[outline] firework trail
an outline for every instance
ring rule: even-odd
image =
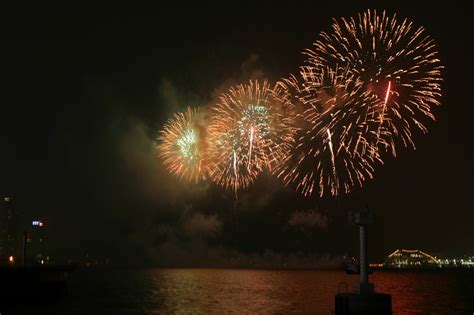
[[[170,173],[189,182],[196,182],[205,178],[205,163],[206,143],[205,144],[206,129],[202,126],[203,116],[196,110],[188,107],[186,111],[175,114],[173,118],[168,120],[164,127],[159,138],[159,144],[157,148],[163,163]]]
[[[385,98],[384,102],[384,106],[386,106],[386,104],[387,104],[391,89],[391,80],[390,82],[389,80],[388,85]]]
[[[307,66],[301,68],[298,77],[294,76],[280,82],[279,85],[293,95],[300,111],[298,115],[298,122],[301,127],[296,138],[296,142],[291,155],[273,172],[279,177],[283,179],[286,184],[296,183],[296,189],[308,196],[316,192],[321,196],[328,194],[333,196],[349,192],[353,186],[361,186],[365,180],[373,177],[374,165],[381,160],[373,146],[376,142],[377,136],[376,132],[379,122],[378,115],[373,108],[380,105],[380,100],[370,92],[365,90],[361,81],[356,79],[347,69],[338,68],[334,70],[328,69],[318,69]],[[386,140],[382,132],[380,142],[385,144]]]
[[[377,139],[372,154],[376,154],[376,150],[378,153],[379,146],[379,142],[382,128],[385,116],[388,101],[391,89],[391,81],[389,81],[388,84],[385,97],[383,104],[383,108],[380,115],[379,116],[379,124],[377,132]],[[387,146],[385,146],[386,150]],[[394,152],[396,151],[391,151]]]
[[[371,92],[385,102],[378,102],[379,108],[373,109],[379,112],[380,128],[376,133],[384,133],[391,138],[384,150],[390,150],[396,157],[396,146],[399,141],[405,147],[409,146],[416,148],[412,137],[413,129],[419,129],[426,134],[427,129],[422,121],[427,118],[434,120],[434,116],[431,111],[433,106],[440,105],[441,89],[441,71],[443,67],[440,62],[434,41],[427,35],[423,27],[416,27],[406,19],[398,21],[396,15],[390,16],[384,11],[380,15],[374,10],[368,10],[354,18],[333,20],[331,32],[321,32],[319,37],[313,45],[313,49],[306,49],[307,64],[314,67],[347,67],[352,75],[363,83],[364,89]],[[379,150],[378,144],[374,149]]]
[[[327,129],[328,142],[329,148],[331,155],[331,159],[333,170],[333,175],[336,182],[337,180],[337,172],[335,162],[335,158],[332,141],[332,135],[329,129]]]
[[[217,183],[226,188],[232,188],[236,191],[247,186],[266,168],[271,169],[285,159],[293,143],[296,130],[294,126],[294,106],[289,101],[289,97],[283,89],[276,87],[272,88],[268,82],[249,81],[249,84],[243,84],[230,88],[228,92],[224,93],[219,97],[219,101],[211,109],[211,116],[208,128],[209,152],[210,160],[208,170],[210,177]]]
[[[250,136],[249,143],[250,141],[249,150],[248,167],[249,169],[250,165],[250,161],[252,160],[252,153],[253,141],[255,129],[252,125],[250,128]]]

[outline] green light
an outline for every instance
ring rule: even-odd
[[[267,107],[257,104],[249,104],[247,108],[243,112],[243,116],[239,123],[239,128],[241,135],[247,135],[249,131],[249,126],[253,126],[262,136],[266,136],[269,132],[271,121]]]
[[[184,158],[192,160],[197,158],[197,147],[196,149],[197,143],[197,139],[195,131],[192,129],[187,129],[184,133],[182,137],[177,140],[177,144],[179,147],[181,154]]]

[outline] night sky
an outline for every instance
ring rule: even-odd
[[[452,0],[441,5],[411,1],[402,7],[397,1],[383,7],[365,2],[358,7],[337,2],[322,5],[315,1],[304,4],[242,6],[238,4],[162,7],[144,12],[117,12],[80,14],[70,9],[58,14],[13,14],[2,21],[3,37],[2,42],[0,140],[0,193],[14,197],[15,207],[25,220],[40,218],[47,223],[51,253],[57,257],[80,259],[86,254],[102,259],[109,257],[115,262],[179,265],[184,262],[199,265],[217,261],[231,251],[243,255],[262,255],[266,253],[310,255],[316,253],[338,255],[357,253],[357,229],[348,224],[347,211],[367,205],[376,213],[376,223],[369,228],[371,261],[379,261],[396,248],[418,248],[439,255],[474,254],[474,161],[472,88],[473,76],[472,9]],[[320,31],[329,29],[332,17],[352,16],[367,8],[386,9],[425,27],[437,43],[440,59],[445,66],[442,105],[434,111],[438,121],[428,124],[429,134],[415,134],[417,150],[401,149],[397,158],[387,158],[384,165],[377,167],[375,178],[349,195],[336,198],[304,198],[268,174],[264,174],[248,189],[241,193],[236,232],[229,227],[229,213],[233,206],[233,193],[209,183],[184,184],[166,173],[153,150],[158,132],[172,113],[186,107],[211,104],[219,92],[233,84],[246,82],[251,78],[267,78],[272,82],[297,71],[304,60],[301,50],[310,47]]]

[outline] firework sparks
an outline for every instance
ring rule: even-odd
[[[373,107],[379,105],[379,99],[365,90],[361,81],[356,79],[345,69],[317,69],[310,67],[302,67],[299,75],[300,79],[294,76],[279,83],[284,88],[292,91],[296,94],[302,110],[301,118],[303,127],[300,129],[292,155],[280,167],[275,170],[275,174],[283,179],[287,184],[296,183],[296,188],[307,196],[317,192],[321,196],[326,194],[335,195],[350,192],[351,188],[356,185],[361,186],[366,179],[373,177],[374,164],[381,160],[373,148],[375,133],[370,130],[376,130],[379,121]],[[375,152],[373,155],[366,153]],[[382,137],[381,142],[386,138]]]
[[[382,163],[382,153],[389,151],[395,156],[399,145],[415,147],[413,139],[414,128],[426,132],[425,119],[435,120],[432,108],[440,104],[442,69],[434,43],[421,26],[417,28],[406,19],[400,22],[395,17],[369,10],[354,18],[334,20],[331,32],[321,32],[312,49],[306,49],[306,65],[301,67],[297,76],[293,75],[271,87],[268,82],[251,81],[231,88],[220,96],[218,101],[211,109],[211,116],[207,128],[198,128],[196,112],[190,109],[169,121],[161,135],[160,154],[167,168],[173,173],[188,180],[199,180],[208,175],[213,181],[226,188],[233,188],[237,197],[237,189],[247,187],[265,168],[283,179],[286,184],[295,183],[297,189],[307,196],[317,192],[320,196],[347,193],[355,186],[360,186],[373,176],[375,164]]]
[[[284,160],[294,139],[296,130],[293,123],[293,105],[288,101],[288,97],[282,89],[271,88],[268,82],[250,81],[249,84],[232,87],[228,92],[221,95],[218,102],[212,109],[212,114],[208,128],[209,136],[209,147],[211,159],[209,166],[210,177],[217,183],[227,188],[231,187],[235,190],[246,187],[266,168],[272,169],[273,166]]]
[[[203,161],[205,160],[205,145],[204,140],[205,132],[205,128],[200,126],[201,118],[197,111],[189,107],[185,112],[175,114],[173,118],[166,123],[163,130],[159,138],[158,152],[166,168],[173,174],[188,181],[197,181],[205,178]]]
[[[384,133],[391,138],[389,147],[393,155],[396,156],[396,143],[400,141],[405,147],[410,146],[415,147],[413,140],[413,129],[419,129],[426,134],[427,129],[422,121],[425,117],[434,120],[434,116],[431,111],[433,106],[440,105],[441,89],[441,71],[443,67],[440,63],[434,42],[426,33],[423,27],[415,27],[413,23],[405,19],[400,22],[395,15],[389,16],[384,10],[381,15],[374,11],[369,10],[353,18],[347,19],[333,20],[332,32],[321,32],[318,40],[313,45],[315,49],[305,51],[308,64],[314,67],[332,67],[336,65],[347,67],[352,75],[363,82],[364,89],[371,92],[385,102],[378,103],[379,108],[374,110],[381,112],[381,127],[379,133]]]

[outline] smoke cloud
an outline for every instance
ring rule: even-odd
[[[295,210],[291,215],[288,222],[289,226],[299,228],[314,228],[327,229],[329,220],[327,216],[319,212],[314,210],[307,211]]]

